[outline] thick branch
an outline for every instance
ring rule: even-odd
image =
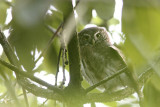
[[[20,67],[20,65],[15,54],[14,53],[11,47],[3,33],[0,31],[0,44],[1,44],[8,59],[12,64],[18,67]]]
[[[46,89],[39,87],[28,80],[23,78],[22,76],[22,78],[20,77],[18,82],[23,85],[24,85],[26,90],[28,90],[28,91],[36,96],[43,97],[43,98],[52,99],[56,100],[61,101],[63,100],[63,96],[62,96],[58,94],[54,91],[52,90]]]
[[[68,46],[69,61],[70,73],[70,83],[77,86],[78,85],[80,86],[81,85],[81,81],[80,66],[80,62],[79,49],[78,42],[77,33],[75,33],[70,42]]]
[[[70,81],[68,87],[66,87],[64,91],[65,95],[65,99],[67,104],[67,107],[83,107],[83,105],[82,101],[85,96],[83,92],[84,90],[82,89],[81,82],[82,80],[80,70],[80,62],[79,45],[78,36],[76,30],[76,23],[73,10],[72,3],[71,1],[67,0],[65,2],[67,6],[65,7],[67,11],[64,10],[64,14],[63,12],[64,18],[64,25],[62,35],[63,33],[64,40],[67,45],[68,43],[68,49],[69,65]]]
[[[75,19],[73,13],[73,11],[70,16],[70,17],[67,18],[66,21],[69,21],[69,19],[72,19],[72,29],[73,27],[72,32],[70,35],[72,35],[68,45],[68,50],[69,60],[70,76],[70,84],[72,84],[74,86],[81,86],[81,80],[82,80],[80,72],[80,56],[79,52],[80,54],[79,50],[80,52],[79,45],[78,36],[76,30],[75,26],[76,27]],[[70,36],[68,35],[67,35],[68,37]],[[66,24],[68,24],[67,22]]]
[[[118,101],[128,97],[134,93],[136,91],[132,88],[127,87],[127,88],[124,89],[113,93],[107,94],[109,93],[95,93],[87,94],[86,99],[85,98],[84,103],[95,102],[105,102]],[[142,87],[147,80],[153,75],[154,71],[151,67],[150,69],[149,69],[139,76],[138,83],[139,83],[141,87],[139,88],[143,88]]]
[[[88,94],[86,98],[85,103],[94,102],[106,102],[119,101],[123,99],[128,97],[134,93],[134,89],[128,87],[124,89],[117,92],[111,93],[112,94],[104,93],[96,93]]]
[[[8,63],[4,61],[0,58],[0,63],[8,68],[12,70],[16,73],[24,76],[25,77],[26,77],[42,85],[47,87],[49,89],[53,90],[58,93],[61,94],[62,94],[62,90],[44,81],[34,76],[33,75],[19,69],[13,65]]]
[[[0,43],[2,46],[6,55],[11,63],[16,66],[19,66],[18,60],[13,51],[12,50],[11,46],[10,45],[5,37],[1,31],[0,32]],[[18,81],[20,79],[19,83],[21,83],[20,86],[21,84],[24,88],[29,89],[30,89],[30,91],[35,88],[32,86],[32,88],[27,88],[27,86],[31,85],[29,84],[34,84],[32,83],[30,83],[27,79],[22,76],[17,76]],[[48,85],[50,88],[51,89],[56,92],[56,91],[59,92],[60,92],[60,90],[54,87],[49,84]],[[24,74],[24,72],[21,72],[20,70],[21,74],[28,75],[29,77],[29,74]],[[17,73],[19,69],[15,68],[17,69],[14,69],[15,71],[16,72],[17,70]],[[43,84],[45,84],[45,82],[43,82],[40,80]],[[38,89],[37,90],[39,89],[36,87],[34,87]],[[38,80],[39,82],[39,79],[37,79]],[[36,91],[32,91],[34,92]],[[34,94],[36,93],[32,93]],[[39,92],[38,94],[40,94]],[[14,65],[13,67],[14,68]]]

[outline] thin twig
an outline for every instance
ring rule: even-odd
[[[57,86],[57,82],[59,70],[60,57],[61,56],[62,48],[60,48],[58,57],[57,68],[55,79],[55,86]],[[54,106],[56,107],[57,104],[55,99]]]
[[[44,105],[48,100],[47,98],[39,107],[44,107]]]
[[[60,48],[58,57],[57,68],[55,79],[55,86],[57,86],[57,80],[59,71],[59,67],[60,59],[62,48]]]
[[[52,33],[54,34],[56,31],[56,29],[55,29],[50,26],[46,24],[45,23],[46,28]],[[58,34],[57,32],[57,36],[60,36],[59,32]]]
[[[0,72],[1,75],[5,81],[4,82],[7,89],[11,96],[15,101],[17,106],[20,106],[20,103],[16,95],[15,90],[13,87],[11,82],[7,77],[4,72]]]
[[[29,104],[26,91],[24,88],[22,88],[25,101],[26,105],[26,107],[29,107]]]
[[[0,30],[0,43],[2,46],[7,57],[11,64],[12,64],[18,67],[18,69],[21,69],[19,62],[16,56],[13,51],[13,50],[11,46],[2,32]],[[19,76],[15,71],[16,76],[19,77]],[[25,98],[25,94],[24,92],[24,96]],[[23,90],[25,91],[24,88]],[[26,103],[28,103],[27,101]]]
[[[25,77],[26,77],[42,85],[47,87],[47,88],[52,90],[60,94],[61,96],[62,94],[62,90],[44,81],[28,73],[24,71],[19,69],[13,65],[6,62],[0,58],[0,63],[8,68],[12,70],[16,73],[24,76]]]
[[[87,94],[86,98],[84,102],[84,103],[95,102],[106,102],[119,101],[123,99],[128,97],[134,93],[135,91],[134,89],[130,87],[126,87],[126,88],[113,93],[108,93],[110,94],[106,93],[91,93]],[[147,80],[155,73],[154,70],[155,69],[152,69],[151,67],[147,69],[138,77],[138,83],[140,84],[140,88],[142,88],[142,87]]]
[[[81,0],[77,0],[76,4],[74,8],[75,10],[78,5],[80,1]]]
[[[96,107],[95,102],[91,102],[91,107]]]
[[[69,62],[68,61],[67,53],[67,49],[65,49],[65,63],[67,66]]]
[[[38,62],[40,58],[41,58],[51,45],[53,40],[58,33],[60,29],[63,25],[63,21],[59,26],[56,31],[48,42],[46,46],[40,55],[35,62],[36,64]]]
[[[62,94],[61,91],[63,90],[60,90],[49,84],[49,88],[48,86],[48,89],[44,89],[39,87],[30,81],[29,82],[28,78],[23,77],[22,75],[18,74],[17,77],[19,84],[30,92],[31,92],[36,95],[44,96],[50,97],[48,98],[52,97],[49,95],[52,95],[53,98],[61,100],[60,99],[62,98],[60,98]],[[11,46],[4,35],[1,31],[0,29],[0,44],[1,44],[6,55],[11,64],[15,65],[15,66],[19,67],[19,62],[16,55],[15,54]],[[46,82],[42,82],[42,85],[43,83],[45,87],[45,83],[47,86],[48,84],[46,84]],[[34,90],[37,89],[37,91]],[[50,93],[52,94],[48,94],[49,93]],[[22,71],[21,73],[23,73]],[[48,90],[49,89],[51,90]],[[45,95],[44,94],[45,92]]]
[[[55,86],[57,86],[57,81],[59,70],[59,66],[61,53],[62,53],[62,57],[63,69],[63,79],[61,84],[60,87],[64,87],[63,86],[65,83],[66,78],[65,77],[65,62],[66,64],[65,57],[65,51],[66,49],[61,47],[59,53],[58,57],[57,70],[55,78]]]
[[[54,106],[55,107],[57,107],[57,103],[55,99]]]
[[[63,78],[62,82],[60,86],[62,88],[65,83],[66,80],[65,75],[65,48],[63,48],[62,51],[62,60],[63,68],[62,66],[63,71],[62,69],[63,73]]]
[[[15,102],[15,105],[16,103],[17,107],[21,107],[21,105],[17,97],[15,91],[15,87],[14,89],[11,83],[12,82],[9,82],[8,78],[5,82],[5,85],[7,89],[9,92],[9,93]]]
[[[19,97],[24,96],[24,95],[23,91],[22,93],[17,96]],[[15,99],[10,99],[10,101],[14,100]],[[29,92],[26,92],[27,95]]]
[[[19,97],[23,96],[23,93],[22,93],[17,96]],[[27,95],[29,92],[26,92]]]
[[[8,95],[7,91],[5,92],[0,96],[0,100],[6,98]],[[15,81],[15,84],[14,82],[12,87],[15,87],[16,83]],[[4,72],[0,72],[1,74],[2,76],[3,74],[2,73]],[[3,76],[1,77],[5,78]],[[14,100],[13,98],[12,100]],[[5,81],[6,81],[6,80],[5,79]],[[22,95],[23,95],[23,94],[22,93]],[[19,95],[18,96],[19,98]]]
[[[112,75],[101,81],[86,89],[85,92],[87,93],[91,91],[97,87],[103,84],[117,76],[124,72],[125,72],[125,71],[127,67],[124,67],[124,68],[120,70],[116,73]]]

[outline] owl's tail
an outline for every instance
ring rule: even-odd
[[[130,70],[126,71],[126,73],[130,78],[131,82],[130,87],[131,85],[132,89],[133,87],[137,94],[138,94],[140,107],[143,107],[143,102],[144,98],[143,93],[142,93],[140,84],[138,82],[138,78],[137,78],[135,73],[133,69],[133,67],[129,67]]]

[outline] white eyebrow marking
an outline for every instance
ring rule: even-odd
[[[94,36],[98,34],[99,33],[101,32],[99,31],[97,31],[94,35]]]

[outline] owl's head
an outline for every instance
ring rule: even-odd
[[[87,28],[85,29],[78,33],[80,34],[78,34],[79,38],[80,45],[81,47],[84,46],[88,46],[86,45],[90,46],[88,45],[93,46],[99,44],[101,44],[103,42],[107,44],[108,45],[110,45],[110,42],[106,29],[102,27],[90,27],[92,28]]]

